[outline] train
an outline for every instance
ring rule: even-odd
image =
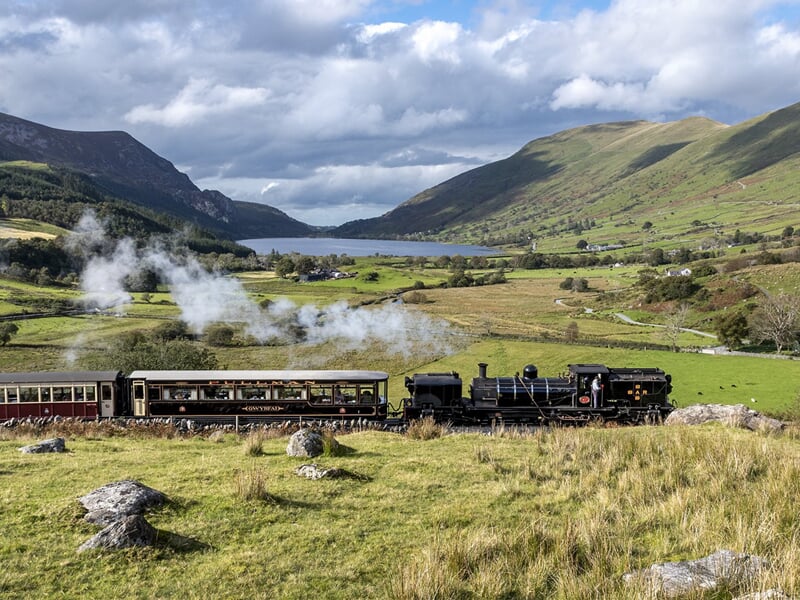
[[[537,368],[530,364],[514,376],[488,377],[486,363],[479,363],[478,377],[473,378],[465,396],[459,373],[418,373],[404,379],[408,395],[397,408],[388,402],[388,374],[382,371],[360,370],[136,370],[126,376],[120,371],[0,373],[0,420],[61,417],[92,419],[123,417],[142,418],[179,418],[210,422],[333,419],[385,422],[409,422],[427,417],[452,424],[521,423],[583,423],[595,420],[637,424],[661,421],[674,407],[669,398],[672,377],[658,368],[613,368],[598,364],[571,364],[564,376],[539,377]]]

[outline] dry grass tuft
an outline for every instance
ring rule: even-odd
[[[440,438],[446,435],[450,432],[450,427],[449,423],[444,424],[436,422],[433,417],[428,416],[421,419],[413,420],[409,425],[406,433],[409,438],[419,440],[427,440]]]
[[[255,467],[248,470],[240,470],[235,473],[234,486],[235,495],[240,498],[247,501],[272,501],[275,499],[267,492],[267,472],[263,469]]]

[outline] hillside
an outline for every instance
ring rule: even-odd
[[[82,180],[83,190],[96,197],[107,196],[129,202],[215,232],[226,237],[257,237],[307,235],[312,232],[312,228],[271,207],[256,211],[249,205],[240,205],[217,191],[199,190],[186,175],[178,171],[171,162],[161,157],[126,133],[121,131],[79,132],[56,129],[0,113],[0,161],[30,161],[73,172]]]
[[[336,235],[373,237],[424,236],[449,241],[525,244],[534,239],[545,243],[547,250],[574,250],[577,240],[587,238],[591,244],[642,244],[643,226],[647,222],[647,242],[675,246],[685,243],[699,244],[703,238],[739,228],[774,234],[797,219],[794,192],[800,182],[800,103],[732,127],[699,117],[668,123],[638,121],[588,125],[532,141],[509,158],[468,171],[419,194],[379,218],[349,222],[336,230]]]

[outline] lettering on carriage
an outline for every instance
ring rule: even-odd
[[[287,410],[284,406],[271,405],[247,405],[242,408],[243,411],[248,412],[279,412]]]

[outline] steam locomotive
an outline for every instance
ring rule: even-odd
[[[479,376],[473,379],[467,396],[462,395],[462,382],[457,372],[418,374],[405,378],[409,395],[397,409],[387,403],[388,374],[381,371],[351,370],[293,370],[135,371],[127,376],[118,371],[0,373],[0,421],[15,418],[71,417],[88,419],[123,416],[141,418],[165,417],[215,421],[255,421],[309,419],[355,419],[380,422],[396,418],[406,422],[428,416],[453,423],[487,423],[498,420],[525,423],[581,423],[592,419],[636,423],[659,421],[674,408],[667,397],[671,390],[671,376],[656,368],[609,368],[603,365],[572,364],[566,377],[541,378],[532,364],[513,377],[487,377],[487,364],[479,363]]]
[[[406,387],[411,397],[405,400],[404,417],[408,420],[431,416],[438,421],[448,421],[460,423],[485,423],[497,421],[527,423],[583,423],[593,420],[612,421],[637,424],[661,422],[674,408],[668,396],[671,391],[671,376],[656,368],[612,368],[597,364],[569,364],[567,375],[562,377],[538,377],[538,369],[532,365],[526,365],[521,376],[517,374],[512,377],[487,377],[487,363],[479,363],[479,374],[471,382],[468,396],[462,396],[462,382],[457,372],[418,374],[406,378]]]

